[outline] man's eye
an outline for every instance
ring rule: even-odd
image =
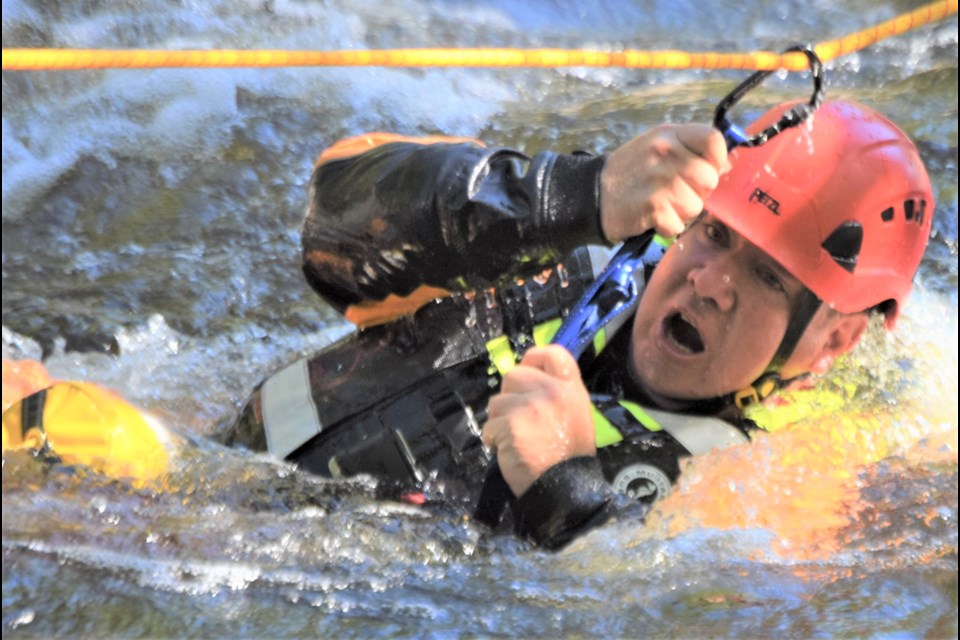
[[[706,238],[712,242],[718,243],[724,241],[724,234],[720,227],[716,225],[708,223],[704,223],[704,231]]]
[[[763,283],[772,290],[780,292],[786,292],[786,287],[777,273],[765,267],[760,267],[758,270],[758,276]]]

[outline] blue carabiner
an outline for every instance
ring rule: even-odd
[[[551,342],[565,347],[575,358],[579,358],[602,329],[617,330],[636,307],[643,292],[645,267],[659,260],[663,252],[656,243],[652,243],[654,235],[652,230],[627,240],[605,267],[603,271],[571,310]]]
[[[737,125],[731,122],[727,121],[722,129],[720,129],[726,143],[727,150],[729,151],[738,146],[745,146],[749,140],[749,136]]]

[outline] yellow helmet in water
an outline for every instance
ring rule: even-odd
[[[148,482],[158,478],[168,471],[170,440],[169,433],[154,419],[115,395],[92,383],[74,382],[56,382],[12,404],[3,414],[2,450],[26,450],[50,454],[68,464],[83,464],[113,478],[129,478],[138,482]]]

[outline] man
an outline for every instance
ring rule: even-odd
[[[335,146],[322,157],[312,178],[303,238],[305,275],[312,286],[348,318],[368,328],[266,379],[224,441],[273,452],[312,472],[335,477],[369,472],[400,493],[442,487],[445,496],[478,506],[481,519],[499,521],[495,483],[481,492],[493,452],[508,488],[515,530],[542,545],[556,548],[631,504],[667,494],[683,458],[746,440],[753,427],[740,411],[798,377],[823,372],[860,340],[872,311],[884,314],[888,328],[896,321],[927,242],[934,204],[929,181],[915,146],[889,121],[860,105],[839,101],[824,103],[811,124],[787,130],[761,147],[736,150],[729,159],[720,133],[698,125],[662,126],[638,137],[605,157],[543,153],[530,159],[513,151],[485,149],[473,143],[429,144],[360,138]],[[649,229],[677,238],[650,276],[633,321],[576,361],[559,346],[543,346],[601,267],[584,245],[617,243]],[[788,105],[773,110],[756,124],[757,129],[775,122]],[[416,314],[387,319],[415,308]]]

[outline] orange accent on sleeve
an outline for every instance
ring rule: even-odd
[[[435,299],[448,296],[450,292],[444,289],[422,285],[407,296],[399,296],[391,294],[381,301],[371,301],[348,307],[344,314],[347,320],[362,328],[378,325],[412,314],[421,307]]]
[[[438,135],[417,137],[383,132],[371,132],[338,141],[323,151],[317,159],[315,166],[331,161],[355,156],[382,145],[395,142],[407,142],[428,145],[428,144],[447,143],[453,144],[462,143],[472,143],[482,147],[485,146],[482,142],[469,138]]]
[[[344,315],[347,320],[362,328],[378,325],[412,314],[419,308],[436,299],[450,295],[449,290],[423,285],[409,295],[403,296],[391,294],[381,301],[367,301],[357,305],[352,305],[345,310]],[[383,132],[370,132],[338,141],[323,151],[316,161],[315,166],[336,160],[352,157],[388,143],[403,142],[427,145],[442,143],[456,144],[461,143],[471,143],[481,147],[485,146],[482,142],[471,138],[439,135],[425,136],[412,136]],[[308,261],[320,262],[337,258],[314,252],[304,258]]]

